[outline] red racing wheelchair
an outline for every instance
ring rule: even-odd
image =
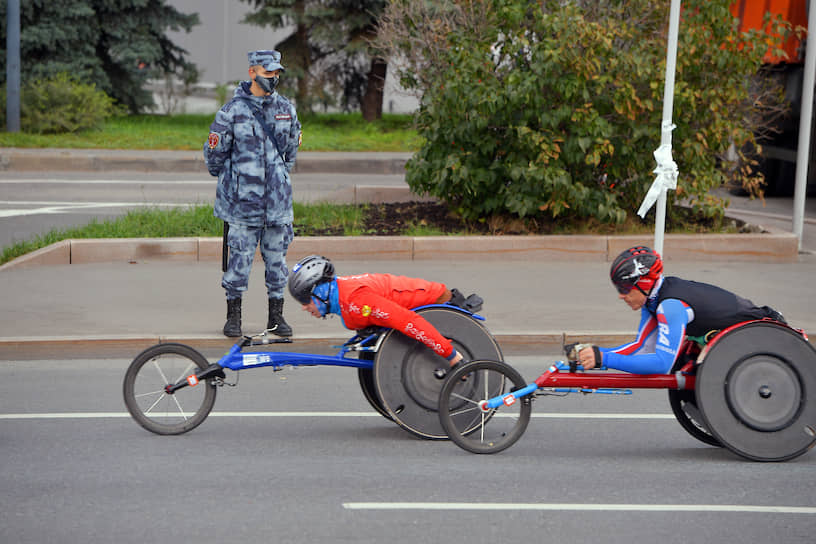
[[[629,394],[631,389],[667,389],[671,409],[679,423],[693,437],[709,445],[726,448],[744,458],[756,461],[785,461],[802,455],[816,444],[816,351],[803,331],[772,320],[746,321],[712,334],[704,346],[687,339],[671,372],[664,375],[641,375],[601,370],[584,372],[559,361],[529,385],[514,368],[502,361],[476,360],[456,367],[447,376],[440,392],[439,405],[440,423],[451,440],[463,449],[475,453],[497,453],[511,446],[521,438],[530,420],[533,400],[539,396],[577,392],[592,393]]]

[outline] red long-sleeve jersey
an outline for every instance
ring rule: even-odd
[[[373,325],[389,327],[421,342],[443,357],[451,358],[455,351],[450,341],[439,333],[429,322],[409,308],[436,303],[446,291],[446,286],[440,283],[388,274],[364,274],[353,276],[340,276],[336,277],[341,315],[345,326],[350,329],[361,329]]]

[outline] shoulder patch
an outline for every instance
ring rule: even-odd
[[[218,144],[220,139],[220,135],[218,133],[212,132],[211,132],[208,137],[208,145],[210,149],[214,149],[216,148]]]

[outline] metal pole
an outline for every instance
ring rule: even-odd
[[[805,60],[798,143],[795,177],[795,187],[793,209],[793,231],[798,239],[798,250],[802,250],[802,241],[807,182],[809,162],[814,91],[814,74],[816,70],[816,39],[811,39],[810,32],[816,30],[816,10],[808,5],[808,34],[806,46]]]
[[[672,0],[670,10],[667,50],[666,72],[664,88],[663,112],[661,130],[661,146],[667,145],[671,148],[672,138],[672,122],[673,100],[678,42],[679,27],[681,0]],[[665,219],[667,196],[667,191],[664,187],[660,192],[656,205],[655,224],[655,235],[654,250],[662,254],[665,228]]]
[[[7,0],[7,41],[6,45],[7,55],[7,99],[6,108],[7,132],[20,132],[20,68],[20,0]]]

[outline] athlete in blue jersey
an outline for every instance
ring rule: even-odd
[[[670,371],[686,336],[702,337],[711,331],[721,330],[744,321],[767,318],[785,323],[783,316],[768,306],[758,307],[748,300],[716,286],[663,275],[663,263],[659,254],[646,246],[636,246],[623,251],[614,261],[610,270],[610,277],[622,300],[634,310],[642,312],[636,338],[633,342],[611,348],[602,348],[589,344],[579,344],[571,347],[570,354],[585,370],[602,366],[638,374],[664,374]]]

